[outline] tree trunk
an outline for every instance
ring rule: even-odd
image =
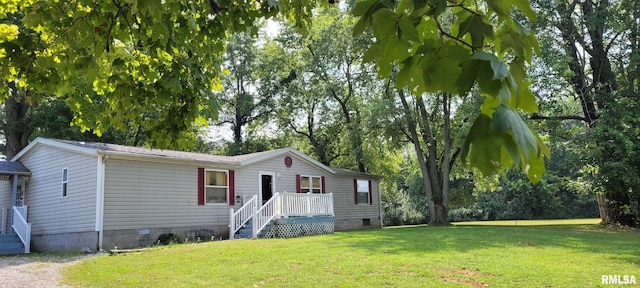
[[[404,109],[411,142],[413,143],[414,148],[420,168],[424,187],[426,195],[429,214],[429,222],[430,224],[436,219],[435,206],[433,199],[432,185],[429,172],[426,161],[424,152],[421,146],[417,131],[417,126],[411,109],[406,99],[403,91],[399,89],[398,94]]]
[[[8,83],[10,95],[5,101],[5,117],[3,125],[3,129],[6,142],[5,154],[8,160],[10,159],[23,149],[28,143],[29,139],[33,132],[33,128],[31,124],[31,118],[29,114],[31,105],[27,101],[26,96],[28,95],[28,91],[19,90],[13,81]]]
[[[451,162],[451,130],[450,132],[451,121],[450,117],[451,112],[450,101],[450,95],[447,93],[443,93],[443,104],[444,126],[444,149],[442,158],[441,162],[442,168],[442,210],[441,212],[444,216],[444,220],[443,224],[449,224],[448,217],[448,209],[450,197],[449,194]]]

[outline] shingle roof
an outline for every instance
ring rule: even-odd
[[[144,156],[148,156],[163,157],[169,159],[190,160],[210,162],[230,164],[239,164],[244,161],[266,155],[278,150],[267,151],[241,155],[233,156],[225,156],[209,154],[159,149],[155,149],[140,147],[127,146],[114,144],[91,142],[87,142],[53,139],[48,139],[84,148],[93,149],[102,152],[114,152],[120,154],[128,154]]]
[[[128,146],[104,143],[64,140],[38,137],[15,156],[11,159],[18,162],[36,146],[43,145],[49,145],[65,147],[83,153],[93,155],[102,154],[118,156],[143,157],[172,160],[206,162],[239,167],[256,163],[287,154],[297,155],[301,159],[326,171],[332,174],[336,174],[380,178],[380,176],[339,168],[335,168],[329,167],[301,152],[292,148],[286,148],[234,156],[226,156],[201,153],[179,151]],[[25,167],[21,166],[27,171]]]
[[[24,165],[19,162],[11,161],[0,161],[0,175],[30,175],[31,173]]]
[[[380,176],[373,174],[363,172],[355,171],[347,169],[342,168],[330,167],[338,174],[347,175],[358,176],[369,177],[380,178]]]

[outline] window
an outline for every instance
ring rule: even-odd
[[[228,175],[227,171],[205,170],[205,204],[228,204]]]
[[[301,176],[300,179],[300,189],[301,193],[306,193],[310,192],[318,194],[323,193],[322,188],[322,184],[321,177],[319,176]]]
[[[356,187],[357,195],[357,204],[369,204],[370,196],[370,182],[367,180],[357,180],[357,189]]]
[[[63,168],[62,171],[62,177],[61,192],[61,196],[62,198],[66,198],[67,197],[68,187],[68,168]]]

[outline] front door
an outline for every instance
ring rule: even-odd
[[[261,173],[260,176],[260,182],[261,196],[262,204],[264,204],[273,196],[275,187],[274,182],[274,174],[270,173]]]

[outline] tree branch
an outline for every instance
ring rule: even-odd
[[[543,116],[536,113],[535,113],[530,116],[531,121],[532,120],[574,120],[586,122],[588,123],[588,119],[586,117],[580,116],[569,115],[553,116]]]

